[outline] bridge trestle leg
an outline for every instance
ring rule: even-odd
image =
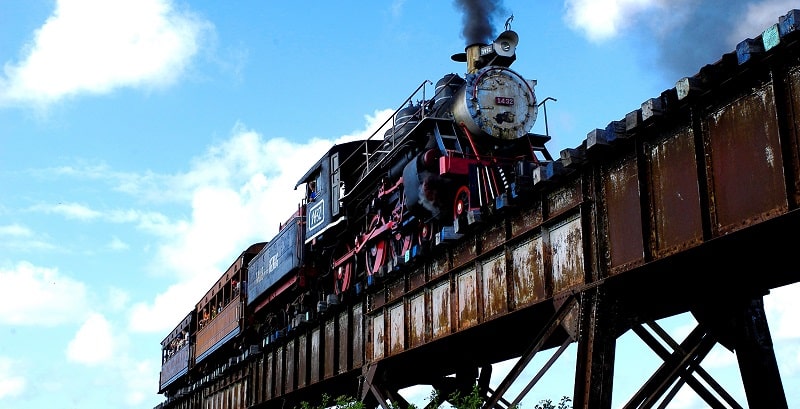
[[[610,409],[611,405],[617,332],[614,302],[607,297],[605,288],[598,287],[584,292],[581,301],[579,323],[579,330],[577,336],[578,350],[577,350],[573,405],[574,409]]]
[[[556,331],[562,324],[570,312],[572,312],[578,302],[578,296],[575,294],[570,294],[557,309],[555,313],[539,333],[533,339],[531,344],[521,356],[515,365],[509,372],[500,384],[496,390],[489,394],[483,408],[486,409],[492,409],[499,408],[498,402],[503,400],[503,396],[507,392],[509,388],[520,375],[536,354],[541,350],[545,343]],[[535,383],[560,355],[567,346],[563,345],[554,356],[537,375],[515,401],[518,403]]]
[[[777,364],[770,332],[765,313],[762,297],[752,299],[739,310],[740,324],[735,335],[736,344],[735,348],[743,383],[747,398],[750,407],[766,407],[778,409],[788,408],[788,405]]]

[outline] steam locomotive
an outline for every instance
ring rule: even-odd
[[[435,253],[438,248],[456,243],[472,229],[505,211],[533,192],[538,171],[553,160],[544,145],[550,136],[531,133],[540,105],[533,90],[536,84],[509,68],[516,58],[517,33],[507,29],[490,44],[475,44],[451,58],[468,66],[465,76],[447,74],[436,83],[433,97],[425,100],[424,89],[432,82],[423,82],[386,123],[388,130],[380,137],[334,145],[294,185],[306,191],[297,211],[283,222],[276,236],[269,242],[257,243],[247,248],[162,343],[162,367],[159,391],[170,400],[208,381],[239,360],[271,347],[343,306],[359,303],[388,277],[400,275],[409,267]]]

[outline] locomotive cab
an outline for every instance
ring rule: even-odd
[[[322,236],[344,221],[347,213],[341,203],[351,187],[356,183],[356,175],[361,173],[362,155],[358,152],[366,146],[374,146],[373,141],[353,141],[335,145],[318,160],[295,185],[295,189],[301,185],[305,184],[306,191],[305,198],[306,206],[305,243],[309,244]]]

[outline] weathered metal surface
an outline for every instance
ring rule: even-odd
[[[604,221],[607,226],[607,237],[604,241],[608,247],[608,255],[611,274],[620,273],[644,262],[644,248],[641,215],[640,192],[638,178],[638,167],[634,156],[630,156],[602,169],[602,190],[605,208]]]
[[[268,353],[265,358],[263,382],[263,392],[264,400],[269,400],[276,396],[273,385],[275,384],[275,359],[273,353]]]
[[[304,388],[308,383],[308,369],[311,357],[308,353],[308,338],[306,334],[301,334],[297,340],[297,360],[298,364],[297,369],[297,388]]]
[[[549,229],[549,244],[551,251],[553,282],[553,291],[555,295],[561,292],[585,283],[584,253],[583,248],[582,228],[580,214],[576,214],[563,222],[556,225]]]
[[[481,253],[500,247],[506,240],[506,228],[505,223],[498,223],[488,227],[480,236],[480,245]]]
[[[336,339],[336,331],[335,318],[330,318],[325,321],[324,326],[324,378],[329,378],[335,375]]]
[[[321,337],[322,331],[318,328],[314,328],[311,333],[310,362],[310,382],[313,384],[320,381],[322,350]]]
[[[453,250],[453,268],[456,269],[474,260],[477,255],[477,247],[475,237],[471,236],[458,243]]]
[[[423,286],[426,282],[425,271],[424,267],[418,267],[411,271],[408,275],[408,291],[410,292],[415,290]]]
[[[432,338],[438,338],[447,335],[451,332],[450,285],[450,281],[444,281],[434,286],[431,291],[431,307],[430,311],[432,330]]]
[[[384,287],[380,287],[380,288],[371,293],[367,296],[369,311],[372,311],[380,308],[384,306],[387,302],[386,297],[386,291]]]
[[[547,296],[545,282],[545,271],[543,267],[544,258],[543,257],[543,241],[541,235],[535,235],[521,242],[511,249],[512,265],[513,295],[513,302],[514,308],[520,308],[542,300]]]
[[[425,292],[420,292],[408,298],[409,314],[409,347],[412,348],[423,344],[426,340],[426,319],[425,315],[426,307],[426,301]]]
[[[557,217],[563,213],[568,211],[578,205],[582,202],[581,183],[580,179],[577,179],[547,195],[546,199],[548,214],[549,218]]]
[[[434,279],[443,275],[450,271],[449,255],[447,251],[440,251],[438,255],[434,255],[430,263],[430,279]]]
[[[273,396],[278,397],[283,395],[284,379],[285,370],[284,359],[284,348],[281,346],[276,349],[275,354],[275,363],[273,367],[274,379],[274,383]]]
[[[360,367],[364,364],[365,350],[364,321],[363,308],[361,304],[355,304],[352,309],[352,331],[351,336],[352,344],[351,357],[352,367],[356,368]]]
[[[789,112],[785,121],[787,127],[788,139],[793,143],[791,153],[791,157],[792,169],[795,169],[792,179],[794,183],[792,191],[794,195],[793,200],[794,204],[800,202],[800,171],[800,152],[797,151],[800,146],[800,121],[796,120],[790,113],[800,112],[800,68],[794,68],[787,73],[787,79],[786,79],[788,91],[787,103]],[[790,157],[785,159],[789,161]]]
[[[769,83],[745,96],[740,98],[712,113],[705,121],[708,167],[710,194],[713,203],[712,226],[715,235],[724,235],[786,212],[788,208],[783,169],[783,160],[779,136],[772,83]]]
[[[483,261],[482,266],[482,291],[484,310],[484,319],[488,319],[508,312],[508,287],[506,271],[506,257],[505,252],[500,252]]]
[[[406,290],[405,279],[401,277],[387,285],[387,303],[395,300],[401,297],[405,294]]]
[[[651,225],[650,239],[654,257],[660,258],[700,244],[703,238],[701,212],[700,193],[698,182],[698,170],[693,132],[690,127],[682,127],[660,138],[645,144],[649,174],[651,207],[650,211]]]
[[[388,314],[388,323],[389,327],[388,336],[389,336],[388,343],[389,355],[393,355],[403,351],[405,346],[405,306],[402,301],[387,308]]]
[[[284,392],[287,393],[292,392],[295,388],[295,380],[296,374],[295,357],[296,341],[297,340],[293,339],[287,342],[285,350],[285,365],[284,388]]]
[[[478,316],[479,310],[478,305],[477,276],[477,272],[475,268],[471,268],[456,275],[456,288],[457,328],[460,330],[476,325],[478,322]]]
[[[371,337],[371,341],[369,345],[369,348],[371,360],[376,360],[380,359],[384,356],[385,346],[385,320],[384,315],[382,312],[371,317],[370,321]]]
[[[338,336],[337,343],[338,343],[337,354],[338,358],[337,373],[342,373],[350,369],[350,356],[349,352],[352,344],[350,341],[349,336],[351,329],[349,315],[349,311],[345,310],[338,315]]]
[[[543,215],[540,201],[535,201],[537,202],[530,203],[529,207],[522,208],[519,213],[511,217],[511,233],[512,237],[516,237],[535,228],[539,227],[543,221]]]

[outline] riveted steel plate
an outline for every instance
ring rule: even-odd
[[[405,343],[405,323],[404,304],[401,302],[387,308],[389,324],[389,355],[393,355],[403,351]]]
[[[508,311],[508,288],[506,272],[506,259],[505,252],[501,252],[492,256],[482,263],[482,282],[484,313],[484,317],[488,319]]]
[[[295,378],[296,374],[295,357],[296,339],[293,339],[287,342],[285,352],[285,369],[286,373],[284,379],[284,389],[285,393],[292,392],[295,388]]]
[[[581,186],[580,179],[577,179],[547,195],[546,199],[549,218],[556,217],[580,204],[582,200]]]
[[[480,233],[481,253],[482,254],[492,251],[502,245],[506,240],[506,232],[505,223],[499,223],[490,227],[486,230]]]
[[[478,310],[477,277],[477,271],[473,268],[461,273],[456,276],[457,304],[457,320],[459,330],[478,324]]]
[[[426,325],[425,314],[425,292],[421,292],[408,299],[409,311],[409,346],[412,348],[421,345],[425,342]]]
[[[338,314],[338,337],[337,341],[338,347],[338,366],[337,364],[338,373],[342,373],[350,369],[349,364],[350,362],[349,357],[349,353],[351,346],[349,335],[351,330],[349,316],[349,312],[346,310]]]
[[[512,237],[516,237],[524,233],[539,227],[543,221],[543,217],[541,205],[541,201],[536,201],[535,203],[531,203],[530,206],[523,209],[517,214],[513,215],[510,219],[511,223],[511,233]]]
[[[430,275],[431,279],[436,278],[450,271],[449,262],[449,257],[447,251],[439,251],[437,256],[433,257],[430,263]]]
[[[607,237],[604,241],[608,246],[608,252],[610,267],[612,275],[642,264],[644,260],[644,246],[642,228],[640,193],[638,177],[638,169],[635,156],[630,156],[602,170],[602,188],[606,213]]]
[[[549,229],[553,277],[553,290],[555,294],[583,284],[585,280],[584,255],[581,220],[580,215],[578,214],[554,226]]]
[[[285,370],[284,359],[284,347],[283,346],[276,348],[275,355],[275,368],[274,375],[275,373],[274,382],[275,380],[274,396],[279,396],[283,395],[284,379]]]
[[[314,328],[311,333],[310,364],[310,381],[312,384],[318,382],[320,379],[321,366],[320,365],[322,356],[321,339],[322,331],[318,328]]]
[[[450,281],[445,281],[435,286],[431,292],[431,306],[432,336],[436,338],[447,335],[451,332],[451,324]]]
[[[458,268],[474,260],[477,255],[477,249],[476,242],[474,237],[469,237],[458,243],[453,250],[453,267]]]
[[[324,360],[324,378],[329,378],[335,375],[336,349],[336,336],[337,334],[335,322],[335,318],[332,318],[325,321],[324,326],[325,336],[324,345],[325,349]]]
[[[364,321],[363,308],[361,304],[358,304],[352,307],[352,331],[351,335],[352,345],[352,353],[351,360],[353,368],[357,368],[363,365],[365,353],[364,336]]]
[[[541,235],[537,235],[524,240],[511,249],[512,260],[513,299],[515,308],[525,306],[542,300],[547,297],[546,291],[544,262],[543,241]]]
[[[693,132],[690,128],[684,127],[645,145],[649,168],[651,204],[650,215],[652,227],[650,237],[653,248],[653,253],[656,258],[664,257],[684,249],[696,246],[702,242],[702,229],[701,208],[698,179],[698,170]]]
[[[788,207],[783,169],[783,162],[772,83],[771,82],[709,115],[704,122],[707,133],[707,146],[711,196],[714,204],[712,222],[715,235],[723,235],[757,223],[786,212]]]
[[[375,315],[370,318],[371,326],[371,350],[372,354],[371,356],[372,360],[378,360],[384,357],[385,343],[385,330],[384,315],[382,311],[381,313]]]
[[[308,355],[308,351],[307,344],[308,346],[307,337],[304,333],[297,337],[298,362],[297,373],[298,374],[297,381],[297,387],[302,388],[307,385],[308,373],[307,369],[308,367],[310,356]]]

